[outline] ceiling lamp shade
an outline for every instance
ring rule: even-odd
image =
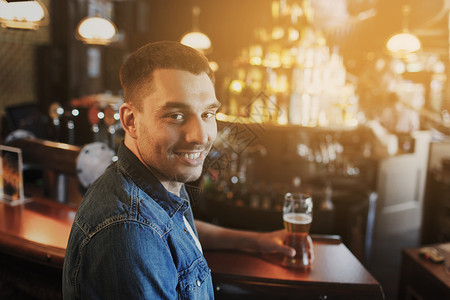
[[[205,34],[201,32],[197,31],[191,31],[183,36],[180,42],[183,44],[196,49],[199,50],[205,51],[211,48],[211,42],[208,36]]]
[[[194,5],[192,12],[192,17],[193,29],[187,33],[181,38],[180,43],[206,53],[211,47],[211,42],[208,36],[200,31],[198,28],[200,9],[197,5]]]
[[[402,8],[402,16],[403,26],[402,31],[391,36],[386,43],[386,47],[389,52],[393,55],[398,57],[402,57],[406,56],[411,53],[418,52],[421,48],[421,43],[417,36],[409,32],[408,25],[408,18],[410,11],[410,6],[405,4]]]
[[[390,37],[386,45],[387,48],[391,53],[406,54],[419,51],[421,48],[421,43],[419,39],[414,35],[408,32],[402,32],[394,35]]]
[[[1,26],[7,28],[30,29],[37,30],[41,26],[47,25],[49,22],[48,12],[44,4],[42,4],[39,0],[29,1],[22,1],[8,2],[4,0],[0,0],[0,22]]]
[[[117,40],[117,28],[114,23],[107,19],[97,16],[93,17],[87,17],[81,20],[76,29],[76,38],[80,40],[86,44],[107,45]]]

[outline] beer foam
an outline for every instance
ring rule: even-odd
[[[308,224],[312,222],[312,216],[307,214],[301,213],[288,213],[283,216],[283,220],[287,222],[289,222],[293,224]]]

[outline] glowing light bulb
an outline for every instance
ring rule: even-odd
[[[201,32],[197,31],[192,31],[183,36],[180,42],[180,43],[198,50],[206,50],[210,48],[211,46],[211,42],[207,35]]]
[[[421,43],[419,39],[414,35],[410,33],[406,32],[402,32],[394,35],[389,39],[386,45],[387,49],[393,53],[405,54],[418,51],[421,47]]]
[[[77,38],[87,44],[108,44],[113,41],[117,34],[117,29],[115,25],[109,20],[104,18],[98,17],[87,17],[81,20],[77,28]]]

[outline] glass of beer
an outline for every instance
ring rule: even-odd
[[[309,270],[311,267],[310,244],[307,242],[312,220],[312,213],[313,205],[311,196],[303,193],[287,193],[285,196],[283,208],[283,218],[285,230],[288,232],[284,243],[292,247],[296,250],[296,255],[293,257],[284,256],[282,264],[286,267],[293,268],[300,270]]]

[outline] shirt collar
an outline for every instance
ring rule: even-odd
[[[184,190],[184,186],[182,187],[181,198],[171,193],[165,188],[148,168],[136,157],[134,153],[125,146],[124,142],[122,142],[117,152],[119,165],[123,170],[134,182],[134,183],[148,195],[166,211],[171,218],[174,214],[181,209],[184,212],[189,206],[189,200],[184,199],[186,194]]]

